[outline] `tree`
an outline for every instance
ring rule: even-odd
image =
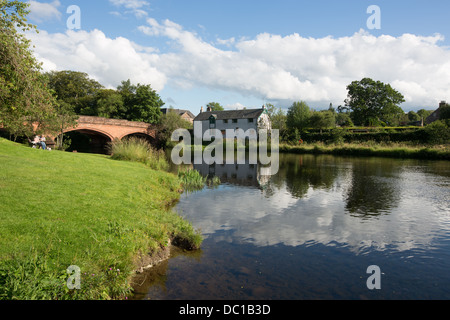
[[[399,119],[400,115],[404,114],[403,110],[398,106],[405,101],[403,95],[392,88],[389,84],[385,84],[379,81],[375,81],[369,78],[365,78],[360,81],[354,81],[347,87],[348,93],[348,98],[345,100],[346,108],[352,111],[352,118],[356,125],[378,125],[384,123],[392,126]]]
[[[154,124],[159,123],[162,114],[160,108],[165,104],[157,93],[152,89],[150,85],[143,85],[139,84],[135,85],[131,84],[130,80],[122,81],[121,85],[117,89],[118,93],[122,96],[123,104],[123,109],[118,114],[120,118],[129,120],[130,121],[137,121],[150,123]]]
[[[420,116],[415,112],[413,111],[409,111],[407,115],[408,116],[408,120],[411,122],[415,122],[421,120]]]
[[[35,130],[42,131],[54,115],[54,98],[46,86],[45,79],[41,72],[41,65],[34,56],[30,48],[30,41],[25,37],[24,33],[31,30],[36,30],[35,26],[27,23],[26,17],[29,12],[27,9],[29,4],[19,1],[0,0],[0,125],[16,137],[20,135],[32,136]]]
[[[340,112],[336,114],[336,124],[343,127],[350,127],[354,126],[349,113]]]
[[[282,109],[283,108],[278,108],[276,112],[272,112],[271,116],[270,116],[272,124],[272,128],[280,130],[280,134],[286,130],[287,129],[286,122],[287,117],[285,113]]]
[[[450,105],[448,104],[446,104],[440,107],[440,120],[445,120],[450,119]]]
[[[97,92],[96,97],[96,113],[95,115],[99,117],[120,119],[120,114],[124,114],[126,111],[124,108],[124,103],[121,94],[115,90],[111,89],[102,89]]]
[[[54,92],[58,100],[59,101],[63,101],[73,106],[74,112],[79,115],[84,115],[97,116],[96,105],[96,96],[103,87],[101,84],[94,80],[89,78],[87,73],[65,70],[67,71],[53,71],[45,74],[48,78],[48,85]]]
[[[170,146],[172,141],[171,142],[171,137],[173,132],[178,129],[192,129],[192,123],[182,118],[178,113],[174,112],[172,107],[168,109],[167,113],[161,116],[160,127],[158,131],[159,136],[159,140],[165,142],[166,146]]]
[[[288,129],[297,129],[302,132],[309,124],[309,120],[311,113],[309,106],[305,102],[301,101],[302,102],[294,102],[288,110],[287,115],[286,122]]]
[[[335,116],[333,112],[329,110],[325,110],[327,111],[322,111],[318,112],[316,111],[311,114],[310,119],[310,126],[314,128],[320,129],[320,133],[324,129],[330,128],[335,126]]]
[[[219,103],[215,102],[211,102],[209,103],[208,103],[206,107],[209,108],[211,108],[211,111],[224,111],[223,105],[222,107]]]

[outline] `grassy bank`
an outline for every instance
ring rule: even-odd
[[[328,154],[337,155],[360,156],[369,156],[418,159],[439,160],[450,160],[450,148],[448,145],[432,146],[426,146],[414,145],[403,143],[376,143],[368,142],[366,143],[356,143],[329,144],[319,143],[298,145],[280,144],[280,152],[288,153],[307,154]]]
[[[195,247],[200,246],[201,238],[190,224],[169,208],[180,196],[180,181],[175,175],[162,171],[153,170],[144,164],[113,160],[107,156],[44,151],[28,148],[0,138],[0,299],[95,299],[124,298],[130,294],[130,281],[141,257],[157,251],[171,240],[175,239]],[[71,265],[77,265],[81,271],[81,290],[69,290],[66,284],[69,275],[66,270]]]

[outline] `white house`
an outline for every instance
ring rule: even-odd
[[[209,107],[206,112],[203,112],[203,108],[198,116],[194,120],[194,132],[201,132],[197,127],[201,125],[202,138],[206,131],[206,130],[215,129],[221,131],[223,138],[234,138],[234,135],[230,137],[227,136],[227,129],[235,130],[242,129],[245,133],[250,129],[255,129],[257,136],[261,129],[265,129],[269,131],[272,129],[271,122],[264,105],[261,109],[248,109],[224,111],[211,111]]]

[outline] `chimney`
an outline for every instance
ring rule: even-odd
[[[439,105],[439,108],[445,107],[446,105],[446,101],[441,101]]]
[[[210,106],[208,106],[207,109],[208,112],[211,112],[212,111]]]
[[[201,113],[203,113],[203,107],[202,105],[200,112]]]

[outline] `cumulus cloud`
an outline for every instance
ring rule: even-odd
[[[85,72],[107,87],[116,87],[121,81],[129,79],[135,83],[151,84],[154,90],[162,90],[166,83],[167,77],[155,68],[159,57],[152,53],[154,49],[137,45],[125,38],[121,37],[113,39],[106,37],[102,31],[94,30],[89,32],[69,30],[65,33],[50,34],[42,30],[39,34],[31,33],[28,36],[35,45],[35,55],[43,64],[44,71],[61,70],[71,70]]]
[[[180,81],[227,90],[238,91],[242,93],[272,100],[304,100],[312,102],[328,102],[342,103],[347,93],[346,86],[353,81],[368,77],[391,84],[405,96],[407,103],[414,105],[433,105],[439,100],[448,98],[450,82],[450,49],[438,45],[443,39],[442,35],[422,36],[407,34],[397,37],[385,35],[377,37],[362,30],[348,37],[305,38],[298,34],[283,36],[264,33],[251,40],[227,41],[227,45],[233,45],[232,49],[222,50],[203,40],[194,33],[183,29],[180,25],[168,20],[161,23],[149,18],[146,25],[139,28],[147,36],[167,37],[177,44],[178,51],[160,55],[160,70],[170,78],[176,78]],[[217,44],[224,44],[224,40],[218,39]]]
[[[29,8],[30,12],[29,17],[32,21],[39,22],[39,23],[45,21],[53,19],[61,19],[61,13],[58,9],[61,5],[59,0],[56,0],[50,3],[43,3],[33,0],[29,0]]]
[[[439,45],[444,38],[440,35],[424,36],[405,34],[397,37],[385,35],[375,36],[361,30],[350,36],[344,37],[306,38],[296,33],[285,36],[263,33],[252,39],[237,39],[206,41],[194,32],[186,30],[180,25],[170,20],[160,21],[150,18],[138,28],[145,36],[165,39],[169,44],[168,51],[162,52],[155,48],[140,46],[124,38],[109,39],[102,31],[69,31],[64,34],[49,34],[45,32],[33,36],[36,54],[47,68],[83,70],[104,84],[115,86],[118,82],[129,78],[135,82],[150,83],[156,90],[161,90],[168,84],[182,88],[203,87],[233,92],[271,101],[282,101],[287,104],[297,100],[305,100],[313,107],[343,104],[347,94],[346,86],[353,81],[368,77],[390,84],[404,95],[407,101],[406,107],[435,107],[440,100],[450,99],[450,48]],[[143,1],[136,1],[132,8],[138,8]]]

